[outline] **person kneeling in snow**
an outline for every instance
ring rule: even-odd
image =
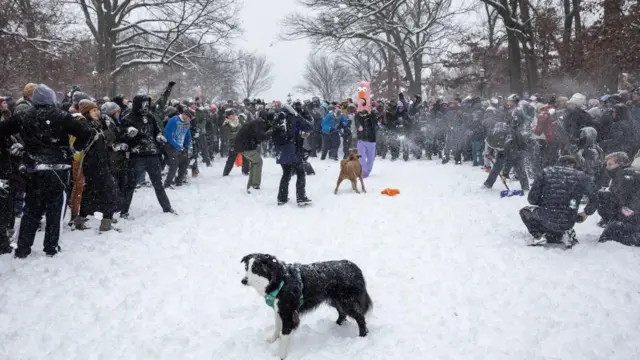
[[[615,241],[630,246],[640,246],[640,160],[630,165],[631,162],[625,152],[617,152],[607,155],[607,171],[612,180],[608,190],[599,192],[599,212],[606,223],[606,227],[598,242]]]
[[[567,249],[578,243],[573,228],[576,221],[583,222],[587,216],[593,214],[596,210],[594,205],[595,195],[595,190],[592,180],[583,172],[576,169],[576,159],[571,156],[563,156],[558,159],[556,166],[547,167],[537,175],[528,197],[528,202],[533,206],[526,206],[520,210],[521,219],[534,239],[529,245],[536,246],[562,242]],[[582,197],[586,196],[589,200],[583,212],[577,214]]]

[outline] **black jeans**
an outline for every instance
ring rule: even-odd
[[[171,205],[163,186],[161,173],[160,158],[156,155],[150,155],[148,156],[135,156],[130,159],[129,164],[127,187],[124,202],[121,213],[128,213],[136,187],[136,179],[146,171],[154,188],[158,200],[164,212],[169,212],[171,209]]]
[[[325,159],[328,152],[330,158],[337,160],[338,158],[338,150],[340,142],[339,134],[334,129],[330,134],[322,133],[322,147],[321,160]]]
[[[537,239],[546,234],[548,243],[560,243],[562,238],[563,234],[555,231],[550,230],[546,227],[544,225],[539,214],[540,208],[536,206],[526,206],[520,210],[520,216],[523,222],[532,236]]]
[[[235,160],[238,154],[238,152],[232,151],[230,151],[227,159],[225,165],[223,172],[223,176],[228,176],[233,167],[235,163]],[[249,161],[247,160],[243,157],[241,170],[242,169],[242,174],[248,175],[249,173]]]
[[[174,179],[175,180],[176,183],[182,183],[186,176],[189,163],[189,159],[188,154],[183,151],[176,150],[172,145],[168,144],[164,147],[166,147],[167,160],[168,166],[168,170],[164,185],[167,187],[174,183]],[[177,171],[177,179],[175,179],[176,173]]]
[[[42,216],[45,215],[46,223],[44,242],[44,252],[53,255],[58,251],[58,246],[65,209],[71,175],[71,170],[42,171],[26,174],[26,193],[24,214],[20,226],[16,256],[26,256],[30,254],[36,233],[39,227]]]
[[[343,148],[343,159],[347,159],[349,155],[352,141],[352,135],[347,135],[349,136],[344,136],[342,140]]]
[[[524,165],[524,158],[521,152],[508,153],[502,152],[496,152],[496,159],[493,165],[490,174],[484,184],[488,187],[492,187],[503,169],[503,168],[512,166],[521,185],[521,190],[529,190],[529,183],[526,171]]]
[[[283,202],[288,201],[288,194],[290,181],[293,174],[295,174],[297,178],[296,183],[296,194],[297,200],[305,199],[306,195],[305,189],[306,183],[306,176],[303,162],[297,162],[290,164],[281,164],[282,169],[283,171],[279,187],[278,196],[278,201]]]

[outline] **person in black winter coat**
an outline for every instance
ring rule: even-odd
[[[88,124],[100,135],[85,152],[82,158],[82,174],[84,178],[84,186],[79,214],[82,219],[99,211],[103,214],[100,226],[100,232],[112,230],[113,214],[118,211],[121,204],[118,200],[119,196],[116,184],[112,174],[109,153],[109,145],[114,139],[113,128],[110,129],[105,121],[112,121],[100,117],[97,105],[89,100],[82,100],[79,105],[80,112]]]
[[[636,135],[634,131],[634,127],[630,117],[628,108],[623,104],[617,104],[611,109],[613,122],[606,138],[601,142],[601,146],[607,155],[608,154],[621,151],[626,153],[628,157],[634,157],[635,141]]]
[[[276,162],[281,165],[283,172],[280,183],[277,199],[279,205],[283,205],[289,201],[288,197],[289,183],[294,172],[297,178],[296,185],[296,193],[298,205],[306,205],[312,201],[306,197],[306,175],[303,162],[304,150],[301,145],[303,142],[299,140],[303,133],[310,132],[313,128],[312,124],[300,117],[294,109],[287,104],[281,107],[281,112],[277,114],[274,123],[273,137],[276,153]]]
[[[0,139],[0,255],[4,254],[11,253],[12,249],[10,245],[9,230],[14,228],[12,218],[14,217],[13,204],[13,193],[10,186],[10,179],[12,172],[11,163],[10,142],[10,138],[6,136],[2,136]],[[0,122],[9,121],[7,120],[0,120]]]
[[[583,172],[575,169],[576,159],[570,156],[563,156],[558,159],[556,166],[548,167],[538,173],[528,196],[528,202],[532,205],[524,207],[520,211],[521,219],[535,240],[529,245],[544,245],[548,243],[562,243],[568,248],[572,247],[577,241],[573,229],[576,221],[584,221],[588,215],[592,214],[596,211],[595,202],[595,190],[592,180]],[[579,206],[584,195],[590,200],[582,213],[578,214]]]
[[[260,190],[263,160],[258,149],[258,145],[263,141],[265,141],[270,134],[269,129],[271,125],[261,118],[249,121],[241,125],[235,138],[235,151],[242,154],[244,160],[249,161],[249,176],[247,186],[248,193],[252,187]]]
[[[26,193],[24,214],[20,226],[17,248],[14,255],[19,258],[25,258],[30,254],[32,245],[43,214],[47,217],[44,241],[44,251],[49,256],[53,256],[60,251],[59,242],[61,227],[61,220],[65,208],[71,174],[72,154],[69,144],[69,136],[77,137],[72,147],[81,151],[90,143],[96,134],[84,123],[75,119],[72,115],[57,108],[55,93],[45,85],[41,84],[36,86],[33,97],[33,106],[8,120],[0,123],[0,137],[8,136],[19,133],[24,141],[24,156],[26,175]],[[14,149],[14,153],[19,153],[20,149]]]
[[[145,95],[136,95],[133,100],[131,112],[123,118],[120,127],[120,142],[127,143],[129,159],[127,186],[120,217],[126,219],[129,215],[129,210],[139,177],[146,171],[152,183],[158,200],[164,212],[176,213],[172,208],[163,186],[160,161],[161,147],[168,142],[162,133],[162,129],[150,112],[150,98]]]
[[[607,155],[606,171],[612,179],[608,189],[598,191],[598,212],[602,218],[599,225],[606,228],[600,238],[599,242],[616,241],[626,245],[640,246],[640,170],[630,167],[630,160],[623,151]]]
[[[588,113],[578,105],[570,102],[567,105],[567,109],[564,115],[562,124],[565,132],[569,137],[569,144],[565,144],[565,154],[575,154],[580,137],[580,130],[585,127],[597,127],[597,125],[589,113]]]

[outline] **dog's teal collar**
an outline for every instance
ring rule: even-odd
[[[274,304],[276,299],[278,295],[285,283],[284,281],[281,281],[277,289],[274,290],[265,296],[265,302],[269,307],[274,308]],[[300,308],[304,302],[303,293],[304,288],[299,267],[296,266],[295,268],[297,279],[301,289],[301,292],[299,300],[299,304],[298,308]]]
[[[281,281],[278,287],[278,288],[266,295],[265,296],[265,301],[268,306],[272,308],[274,307],[274,303],[280,291],[284,285],[284,281]]]

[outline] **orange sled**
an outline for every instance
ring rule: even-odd
[[[381,190],[381,194],[390,196],[392,197],[397,195],[401,193],[400,192],[398,189],[396,189],[387,188],[382,191]]]

